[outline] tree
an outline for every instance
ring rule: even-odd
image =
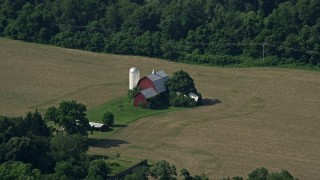
[[[5,145],[6,149],[5,158],[7,160],[12,160],[26,162],[30,162],[30,158],[31,159],[34,157],[30,157],[30,151],[32,148],[32,146],[31,139],[27,137],[12,137]]]
[[[57,108],[52,106],[53,107],[49,107],[46,112],[45,115],[45,120],[50,121],[52,121],[56,124],[60,123],[59,122],[58,115],[58,110]]]
[[[36,110],[34,113],[28,112],[24,119],[27,128],[30,135],[43,136],[49,136],[49,129],[46,124],[43,120],[41,114]]]
[[[30,164],[24,163],[17,161],[9,161],[0,165],[0,179],[6,180],[13,179],[39,179],[41,174],[40,175],[40,170],[36,169],[33,169],[32,165]]]
[[[127,98],[133,99],[136,94],[141,90],[139,86],[137,86],[132,89],[128,90],[127,96],[129,97]]]
[[[103,114],[103,119],[101,120],[105,123],[103,124],[107,124],[108,126],[112,126],[114,123],[114,117],[113,113],[112,113],[108,111],[107,112]]]
[[[148,180],[147,174],[148,168],[144,167],[140,167],[142,168],[138,168],[136,171],[135,169],[133,173],[126,176],[125,179],[126,180]]]
[[[177,175],[176,171],[176,167],[174,165],[170,165],[169,163],[164,160],[160,160],[162,161],[158,161],[154,166],[150,168],[150,175],[154,178],[162,180],[173,180],[177,178],[175,176]]]
[[[192,79],[188,73],[182,70],[179,71],[175,72],[174,72],[172,77],[167,81],[165,85],[169,92],[170,96],[170,105],[177,107],[191,107],[202,104],[201,103],[201,94],[197,92],[197,90],[195,87],[193,79]],[[199,97],[198,102],[191,98],[189,96],[190,93],[194,93],[198,95]]]
[[[61,179],[84,179],[86,174],[86,167],[83,167],[77,164],[73,163],[70,161],[60,161],[62,162],[57,162],[55,169],[55,174]]]
[[[184,95],[189,95],[189,93],[197,93],[197,89],[195,87],[193,79],[192,79],[188,73],[182,70],[179,71],[175,72],[174,72],[172,77],[166,82],[166,86],[169,91],[171,92],[178,93],[178,92]]]
[[[180,170],[181,175],[180,173],[180,175],[184,177],[185,180],[193,180],[193,177],[192,177],[187,169],[184,168]]]
[[[283,170],[279,173],[271,173],[268,177],[267,179],[270,180],[293,180],[295,179],[287,170]]]
[[[87,138],[79,134],[74,134],[72,135],[64,133],[59,133],[51,139],[50,144],[51,151],[50,154],[53,158],[54,160],[59,161],[63,161],[67,160],[71,158],[78,159],[88,150]]]
[[[269,173],[267,169],[263,167],[259,168],[251,172],[248,176],[248,180],[267,180],[268,175]]]
[[[0,162],[11,161],[9,160],[20,161],[26,163],[31,163],[35,167],[39,169],[44,172],[46,172],[50,170],[52,164],[51,164],[49,156],[47,155],[49,151],[49,132],[48,128],[45,123],[42,119],[40,114],[36,111],[35,113],[28,112],[24,119],[18,118],[0,117]]]
[[[25,123],[22,118],[23,117],[16,117],[18,118],[12,117],[14,118],[8,117],[0,116],[0,144],[5,143],[11,139],[13,137],[18,137],[25,136],[27,131],[27,129]],[[2,153],[0,156],[3,155]]]
[[[170,93],[170,105],[174,106],[175,107],[193,107],[197,105],[197,102],[193,99],[186,95],[174,93]]]
[[[48,109],[45,115],[45,119],[51,121],[53,121],[63,127],[66,132],[70,134],[80,134],[85,136],[89,135],[87,131],[91,129],[88,119],[86,117],[86,106],[73,100],[74,101],[63,101],[59,104],[59,108],[52,107],[48,108]]]
[[[87,178],[88,179],[102,180],[107,178],[107,174],[109,173],[109,170],[105,162],[106,161],[99,159],[101,160],[95,160],[91,161],[89,166]]]
[[[180,175],[184,177],[184,180],[208,180],[208,179],[205,174],[200,175],[202,176],[198,175],[193,176],[195,177],[191,176],[191,175],[187,169],[183,168],[184,169],[180,170],[181,175],[180,173]]]

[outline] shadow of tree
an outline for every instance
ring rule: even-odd
[[[122,144],[130,144],[126,141],[114,139],[102,139],[88,138],[88,145],[92,147],[98,147],[105,148],[118,147]]]
[[[216,104],[223,103],[218,99],[212,99],[204,98],[206,99],[202,99],[202,106],[211,106]]]
[[[114,125],[111,126],[113,127],[127,127],[127,125],[118,124],[114,124]]]
[[[92,160],[101,159],[107,159],[110,157],[103,155],[98,155],[94,154],[92,155],[88,155],[89,158],[92,162]]]

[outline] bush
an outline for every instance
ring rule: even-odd
[[[146,106],[143,102],[139,102],[138,105],[139,108],[145,109],[146,107]]]
[[[136,94],[141,90],[140,87],[137,86],[135,87],[134,88],[129,90],[127,94],[127,95],[129,99],[133,99]]]
[[[169,96],[167,92],[164,92],[154,97],[148,99],[148,103],[146,107],[146,108],[151,109],[163,109],[168,107],[169,103]]]
[[[180,94],[173,94],[175,93],[171,94],[170,102],[170,106],[171,105],[175,107],[193,107],[197,105],[197,102],[193,99],[186,95]]]
[[[113,113],[112,113],[108,111],[107,112],[103,114],[103,120],[102,120],[104,124],[106,124],[111,127],[114,123],[114,117]]]

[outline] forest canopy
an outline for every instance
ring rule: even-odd
[[[221,66],[231,65],[236,66],[273,66],[286,65],[320,67],[320,1],[316,0],[103,0],[2,0],[0,4],[0,36],[21,40],[100,52],[157,57],[183,62]]]

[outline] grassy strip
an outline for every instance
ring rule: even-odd
[[[142,159],[126,157],[120,157],[120,154],[108,154],[104,155],[94,154],[89,152],[88,155],[89,158],[94,159],[103,159],[106,163],[108,166],[108,167],[110,170],[108,174],[109,176],[113,176],[124,171],[125,170],[141,162],[142,160]]]
[[[139,108],[133,106],[133,101],[127,97],[120,97],[118,98],[113,100],[100,106],[99,106],[88,111],[87,118],[88,116],[89,121],[94,122],[102,122],[102,118],[104,113],[108,111],[113,113],[115,118],[115,126],[111,128],[111,130],[107,132],[97,132],[95,131],[92,136],[91,134],[89,137],[102,139],[114,133],[122,127],[124,127],[130,123],[135,121],[141,118],[154,115],[180,110],[185,108],[174,107],[170,107],[166,109],[156,110],[145,109]]]
[[[140,160],[126,157],[124,158],[118,157],[120,158],[110,158],[105,160],[105,161],[108,165],[111,171],[109,175],[115,175],[122,172],[127,169],[135,165],[140,162]]]

